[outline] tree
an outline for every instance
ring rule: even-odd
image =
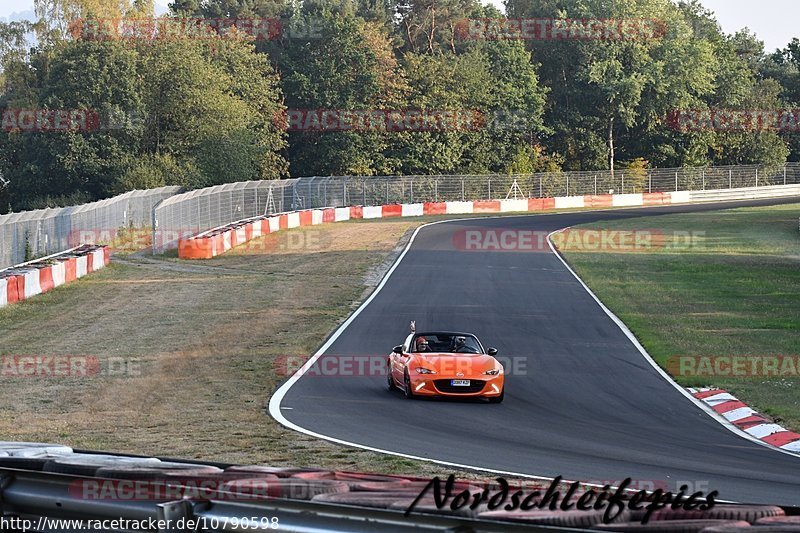
[[[316,17],[321,35],[319,39],[292,39],[286,42],[279,64],[287,106],[291,110],[362,110],[366,111],[398,109],[402,107],[401,97],[405,83],[391,48],[391,43],[384,27],[377,23],[368,23],[354,15],[342,15],[325,10],[305,13]],[[299,131],[290,133],[288,151],[292,175],[373,174],[387,174],[395,171],[398,163],[385,153],[392,133],[355,131]]]
[[[784,49],[776,51],[765,60],[762,67],[763,76],[775,79],[781,86],[781,98],[786,108],[795,108],[800,107],[800,39],[794,38]],[[790,148],[789,160],[794,161],[800,161],[800,132],[796,131],[783,132],[782,136]]]
[[[75,32],[84,20],[89,19],[108,21],[114,21],[124,18],[131,18],[152,17],[154,12],[153,0],[34,0],[34,12],[38,19],[36,26],[37,38],[40,43],[49,46],[66,39],[71,35],[76,36]]]
[[[403,0],[395,3],[398,31],[404,41],[404,50],[416,53],[432,53],[436,51],[448,50],[454,54],[459,43],[458,30],[463,20],[472,17],[488,16],[483,6],[475,0]]]
[[[286,163],[276,152],[283,148],[283,135],[274,124],[274,115],[282,111],[277,81],[266,59],[255,54],[252,45],[240,39],[217,39],[212,42],[160,41],[150,49],[141,66],[145,81],[144,96],[147,114],[142,142],[142,151],[151,154],[169,154],[197,169],[197,173],[186,186],[200,187],[234,181],[281,176],[285,171]]]
[[[530,54],[521,43],[510,41],[475,42],[454,54],[448,51],[421,54],[405,53],[403,65],[409,84],[408,106],[413,109],[442,110],[456,111],[464,115],[475,114],[476,119],[459,127],[444,129],[440,131],[405,133],[398,136],[397,157],[402,162],[404,173],[505,172],[513,158],[530,151],[543,131],[542,116],[546,91],[539,85],[535,67],[532,63]]]
[[[285,147],[285,134],[274,121],[283,109],[278,79],[265,56],[255,53],[253,44],[241,38],[196,41],[159,39],[149,42],[66,40],[36,52],[27,64],[16,62],[7,70],[9,86],[1,100],[3,109],[83,111],[90,119],[84,127],[69,131],[14,130],[0,135],[0,169],[10,181],[10,194],[15,208],[50,202],[69,201],[77,196],[93,200],[130,189],[171,184],[198,187],[233,181],[285,176],[287,163],[280,153]]]
[[[141,111],[141,95],[135,83],[137,76],[137,53],[116,42],[90,42],[77,41],[65,43],[55,50],[45,50],[33,57],[28,76],[10,81],[16,88],[9,93],[19,95],[8,103],[10,109],[82,110],[88,118],[84,127],[76,123],[77,129],[70,131],[13,131],[6,134],[7,143],[14,148],[5,152],[13,163],[7,170],[15,203],[28,204],[38,197],[56,197],[79,193],[95,199],[107,195],[121,170],[120,162],[136,150],[138,135],[134,125],[125,123],[111,125],[108,118],[121,114],[128,116]],[[26,84],[34,85],[34,89],[24,90]],[[45,61],[49,68],[40,68]]]

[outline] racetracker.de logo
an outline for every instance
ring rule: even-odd
[[[102,123],[101,116],[97,111],[84,109],[4,109],[2,116],[2,131],[11,132],[16,131],[23,132],[90,132],[100,130]]]
[[[708,377],[800,377],[800,356],[794,355],[749,355],[743,356],[730,355],[726,356],[672,356],[667,359],[667,369],[671,374],[679,376]]]
[[[257,41],[277,39],[284,35],[284,26],[281,20],[274,18],[176,18],[165,17],[157,18],[76,19],[70,22],[68,30],[74,39],[93,41],[118,40],[138,40],[142,41],[159,40],[202,40],[241,37],[246,37]]]
[[[349,110],[345,109],[289,109],[276,115],[273,121],[277,128],[291,132],[340,132],[344,131],[368,133],[373,132],[418,132],[490,130],[499,131],[527,131],[536,127],[536,118],[529,111],[522,109],[497,109],[484,111],[468,109],[435,110],[417,109],[392,110],[378,109]]]
[[[235,476],[224,476],[183,477],[177,476],[155,480],[134,480],[92,479],[78,480],[71,483],[68,490],[73,498],[90,501],[172,501],[186,498],[195,499],[210,499],[227,501],[260,500],[284,496],[284,489],[281,484],[265,479],[253,479],[237,480]],[[299,487],[293,490],[309,492],[307,488]]]
[[[289,109],[277,117],[276,122],[290,132],[332,132],[336,131],[375,132],[426,131],[465,131],[481,129],[487,124],[487,118],[483,113],[473,110],[425,110],[417,109],[395,110],[296,109]]]
[[[137,376],[141,374],[140,360],[114,357],[101,359],[95,356],[78,356],[20,355],[18,356],[0,356],[0,379],[57,378],[90,378],[102,376],[116,377],[131,376]]]
[[[560,232],[553,233],[551,237],[553,243],[560,251],[583,252],[645,252],[663,249],[677,250],[698,247],[704,242],[705,232],[676,231],[668,233],[658,230],[612,230],[571,229]],[[453,245],[455,249],[465,251],[518,252],[542,252],[549,253],[548,232],[536,230],[502,229],[490,229],[477,228],[459,230],[453,236]]]
[[[724,109],[713,108],[702,110],[674,110],[668,114],[667,122],[671,129],[683,132],[699,131],[740,132],[777,131],[796,133],[800,131],[800,109],[748,110]]]
[[[654,19],[567,19],[545,18],[480,18],[476,19],[462,19],[456,24],[455,33],[459,40],[535,40],[540,41],[593,40],[626,41],[660,39],[666,34],[666,24],[662,21]]]
[[[86,244],[100,244],[108,246],[112,252],[137,251],[155,246],[160,249],[166,247],[182,238],[187,238],[196,234],[196,229],[189,228],[179,229],[160,229],[155,231],[145,228],[99,228],[74,230],[68,235],[68,242],[71,248]],[[264,235],[259,238],[250,239],[234,248],[230,253],[251,254],[277,252],[323,251],[330,248],[332,244],[331,232],[308,229],[303,231],[283,231]],[[245,232],[243,227],[240,232]]]
[[[271,233],[261,237],[247,241],[233,249],[230,253],[247,255],[263,253],[286,252],[308,252],[328,250],[332,245],[332,240],[330,232],[311,229],[307,229],[300,231],[294,231]]]
[[[630,479],[626,490],[635,491],[643,490],[649,492],[659,489],[666,491],[670,490],[670,486],[666,481],[653,479],[648,480],[636,479]],[[589,486],[606,487],[604,486],[615,487],[620,487],[626,480],[624,479],[609,479],[605,480],[590,480],[583,482]]]
[[[387,355],[362,356],[346,355],[326,355],[309,364],[309,356],[279,356],[273,362],[273,367],[276,374],[281,377],[290,377],[303,368],[303,377],[387,377]],[[477,363],[468,357],[449,360],[434,357],[430,361],[435,364],[438,373],[447,375],[459,373],[468,374],[483,373],[483,366],[477,368]],[[528,361],[526,357],[497,355],[493,357],[503,366],[505,375],[528,375]]]

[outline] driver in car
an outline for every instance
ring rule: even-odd
[[[426,338],[422,336],[417,338],[416,343],[416,351],[419,352],[425,352],[430,351],[429,344]]]
[[[466,338],[462,336],[457,336],[454,340],[454,353],[458,353],[465,349],[466,343]]]

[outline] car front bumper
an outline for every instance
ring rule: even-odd
[[[502,394],[504,385],[504,375],[492,376],[482,375],[478,378],[435,375],[419,375],[411,378],[411,387],[414,395],[421,396],[464,397],[496,397]],[[470,380],[470,386],[455,386],[449,385],[452,380],[466,380]],[[478,382],[482,382],[479,387]]]

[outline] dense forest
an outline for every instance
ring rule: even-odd
[[[233,181],[319,175],[473,174],[772,163],[800,160],[800,136],[792,111],[778,121],[756,120],[726,128],[715,121],[683,123],[679,112],[772,111],[800,108],[800,40],[795,39],[782,50],[770,51],[747,29],[729,36],[698,0],[505,0],[505,14],[476,0],[304,0],[174,0],[167,15],[173,24],[158,21],[148,0],[35,0],[36,22],[0,23],[0,113],[0,212],[80,203],[130,190],[177,184],[193,189]],[[520,21],[657,21],[646,31],[590,35],[586,27],[540,33]],[[407,119],[411,112],[434,115],[423,128],[364,126],[363,116],[398,114]],[[320,127],[320,110],[336,110],[337,127]]]

